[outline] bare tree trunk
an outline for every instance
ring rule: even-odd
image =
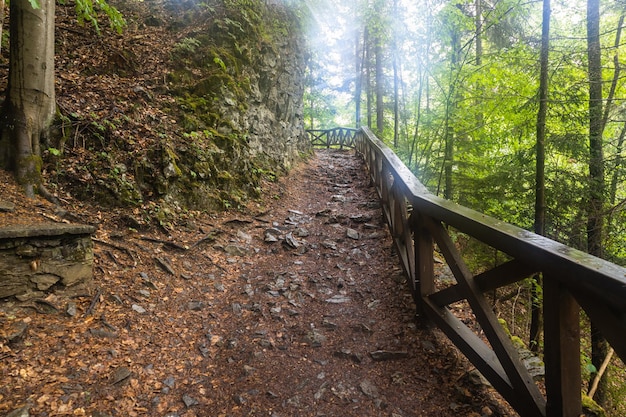
[[[2,137],[0,141],[0,163],[15,172],[18,182],[23,185],[27,196],[34,196],[34,190],[40,185],[41,177],[40,141],[47,139],[48,131],[55,114],[54,67],[54,22],[55,4],[54,0],[39,0],[39,8],[34,9],[28,0],[12,0],[10,4],[10,58],[9,79],[2,120]]]
[[[363,67],[365,64],[365,45],[360,43],[360,33],[356,30],[355,39],[355,73],[356,79],[355,98],[355,121],[357,129],[361,127],[361,102],[363,78]],[[364,43],[365,41],[365,28],[364,30]]]
[[[458,75],[455,73],[458,71],[460,43],[459,33],[456,28],[453,28],[451,34],[451,56],[450,60],[451,82],[449,88],[448,96],[446,100],[445,143],[443,168],[444,180],[444,199],[453,200],[453,168],[455,156],[455,148],[456,134],[454,126],[454,119],[456,115],[458,102],[459,98],[456,84]]]
[[[377,134],[381,139],[383,138],[384,122],[384,112],[383,93],[384,89],[383,58],[383,52],[382,41],[379,34],[375,39],[375,59],[376,103],[376,126]]]
[[[371,78],[371,53],[372,49],[370,43],[370,31],[366,28],[364,36],[365,60],[364,64],[365,66],[366,99],[367,125],[368,128],[372,129],[372,108],[373,96]]]
[[[393,121],[394,125],[393,143],[395,148],[397,148],[399,143],[399,73],[399,59],[398,42],[397,29],[393,28],[393,43],[392,47],[393,61],[393,84],[394,88],[393,107],[394,117]],[[398,0],[393,0],[393,15],[394,21],[399,21],[398,8]]]
[[[599,257],[603,257],[603,238],[604,224],[603,211],[605,200],[604,165],[602,136],[603,130],[602,75],[600,35],[600,0],[587,0],[587,43],[589,90],[589,199],[587,219],[587,244],[589,253]],[[591,359],[594,366],[599,369],[608,351],[608,347],[598,328],[592,322],[591,329],[591,340],[592,348]],[[597,402],[601,405],[606,404],[606,377],[600,381],[597,393]]]
[[[550,22],[551,10],[550,0],[543,0],[542,42],[540,56],[539,110],[537,115],[536,138],[536,159],[534,232],[540,235],[545,235],[545,216],[546,212],[545,193],[545,155],[546,121],[548,105],[548,91],[549,43]],[[535,277],[536,284],[532,286],[531,299],[530,349],[534,352],[538,352],[541,330],[541,310],[542,304],[538,290],[542,283],[542,276],[538,273]]]

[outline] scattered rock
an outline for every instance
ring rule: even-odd
[[[322,246],[328,249],[337,250],[337,243],[331,240],[325,240],[321,243],[322,245]]]
[[[325,300],[325,302],[333,304],[336,304],[347,303],[351,301],[350,297],[338,294],[330,298]]]
[[[89,331],[91,335],[95,337],[105,339],[109,338],[110,339],[118,337],[117,333],[110,331],[102,329],[90,329]]]
[[[305,229],[300,227],[300,228],[295,229],[294,233],[299,237],[307,237],[310,235],[309,231]]]
[[[377,351],[370,352],[370,355],[374,361],[380,361],[395,360],[404,359],[408,357],[408,352],[404,351],[391,351],[379,350]]]
[[[325,328],[332,330],[334,330],[337,328],[337,324],[326,319],[325,318],[322,322],[322,326]]]
[[[136,304],[132,304],[131,309],[132,307],[132,310],[140,314],[143,314],[147,312],[148,311],[144,308]]]
[[[332,212],[333,211],[329,208],[322,210],[315,213],[315,216],[318,217],[329,217]]]
[[[13,212],[15,209],[15,205],[14,203],[2,200],[0,200],[0,212]]]
[[[349,349],[341,349],[343,350],[333,352],[333,356],[342,359],[348,359],[356,363],[361,363],[363,358],[359,355],[350,351]]]
[[[436,352],[436,350],[435,346],[432,341],[426,340],[421,340],[420,342],[423,349],[427,351],[428,352],[432,353]]]
[[[296,249],[300,247],[300,242],[295,238],[291,232],[285,236],[285,242],[288,247]]]
[[[311,330],[305,335],[304,339],[305,343],[306,343],[313,347],[318,347],[322,346],[322,344],[326,342],[326,336],[324,335],[320,332],[316,330]]]
[[[247,233],[244,232],[240,230],[238,231],[237,232],[237,238],[249,244],[252,242],[252,236]]]
[[[116,368],[111,375],[110,380],[112,385],[120,383],[127,380],[132,374],[131,370],[127,367],[126,366],[123,366]]]
[[[271,243],[279,241],[280,232],[278,230],[274,229],[269,229],[265,231],[264,236],[264,241],[266,242]]]
[[[12,325],[6,338],[6,339],[9,344],[16,343],[22,340],[28,328],[28,322],[20,321]]]
[[[75,317],[77,313],[77,307],[76,303],[72,302],[68,302],[66,310],[66,314],[70,317]]]
[[[230,255],[234,256],[238,256],[242,257],[247,255],[249,251],[245,248],[241,246],[231,244],[224,247],[224,251]]]
[[[190,301],[188,304],[188,309],[192,311],[199,311],[205,308],[205,303],[201,301]]]
[[[480,386],[491,387],[491,385],[487,379],[478,371],[478,370],[474,369],[468,373],[468,378],[471,383],[477,386]]]
[[[182,396],[182,400],[186,407],[189,408],[195,405],[199,405],[199,401],[192,397],[187,394],[185,394]]]
[[[172,376],[168,376],[163,382],[163,384],[170,388],[174,388],[175,384],[175,378]]]
[[[359,240],[360,236],[359,232],[351,228],[348,228],[346,231],[346,236],[351,239],[355,240]]]
[[[358,214],[357,215],[353,215],[348,218],[356,223],[366,223],[372,220],[372,215]]]
[[[348,201],[348,200],[345,196],[341,195],[332,195],[331,197],[331,201],[335,202],[339,202],[344,203]]]
[[[360,382],[359,386],[361,390],[367,397],[372,398],[378,398],[379,396],[378,388],[370,381],[366,379]]]
[[[27,405],[25,406],[17,409],[13,411],[6,415],[6,417],[29,417],[30,415],[29,410],[31,406]]]

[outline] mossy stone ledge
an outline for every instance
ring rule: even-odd
[[[54,286],[70,287],[79,284],[90,284],[93,277],[93,243],[91,237],[96,230],[94,226],[74,224],[39,223],[26,225],[10,225],[0,226],[0,299],[15,296],[35,295],[48,291]]]

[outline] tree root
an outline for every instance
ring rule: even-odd
[[[39,184],[38,187],[38,191],[40,195],[53,204],[57,205],[55,206],[60,206],[60,202],[43,184]]]

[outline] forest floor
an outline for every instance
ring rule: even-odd
[[[351,152],[321,151],[276,182],[266,184],[263,198],[250,203],[246,210],[190,216],[168,231],[157,228],[138,231],[119,224],[120,215],[67,198],[63,201],[74,218],[98,227],[94,240],[94,278],[91,287],[62,289],[31,300],[0,299],[0,416],[25,406],[21,416],[291,416],[507,416],[511,413],[439,331],[417,325],[414,305],[394,252],[376,195],[359,159]],[[25,199],[8,173],[0,172],[0,199],[17,205],[12,213],[0,213],[0,224],[59,221],[68,214],[45,201]]]

